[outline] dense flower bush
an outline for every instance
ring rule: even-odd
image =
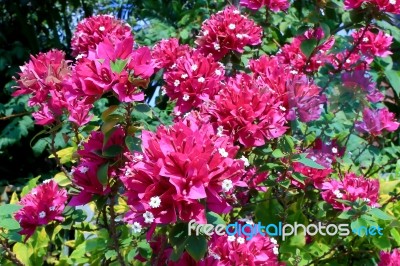
[[[63,51],[53,50],[35,55],[21,68],[13,96],[28,95],[36,125],[45,126],[44,134],[52,134],[67,124],[74,137],[67,139],[69,147],[57,151],[53,140],[48,146],[61,172],[54,177],[36,186],[37,177],[23,189],[20,200],[16,194],[11,205],[0,206],[6,222],[0,221],[1,237],[5,236],[4,252],[12,263],[80,265],[280,265],[398,265],[400,240],[399,213],[399,123],[388,95],[398,96],[400,80],[393,72],[384,69],[386,65],[396,65],[390,59],[395,38],[378,20],[387,20],[388,13],[400,13],[400,1],[345,1],[334,3],[343,16],[358,12],[364,15],[344,26],[328,20],[311,18],[300,21],[288,42],[282,42],[284,29],[274,21],[291,10],[290,1],[241,1],[241,7],[227,6],[203,22],[193,39],[193,46],[183,44],[176,38],[161,40],[151,48],[135,42],[132,27],[108,14],[83,19],[77,26],[71,44],[74,60],[69,60]],[[256,225],[296,224],[305,226],[295,234],[284,237],[264,231],[254,231]],[[326,226],[348,224],[349,234],[313,234],[304,228],[310,225]],[[198,230],[198,226],[209,223],[214,226],[232,224],[245,230],[228,235],[208,234],[209,229]],[[146,95],[148,84],[157,84],[159,93],[155,104]],[[101,99],[108,99],[110,104],[99,113],[97,106]],[[40,251],[34,260],[23,255],[28,249]],[[314,8],[331,12],[331,8],[320,3]],[[370,227],[381,228],[379,235],[371,233]],[[40,249],[48,245],[47,252]],[[381,78],[390,75],[387,81]]]

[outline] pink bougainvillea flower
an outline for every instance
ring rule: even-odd
[[[36,228],[41,225],[46,225],[53,221],[63,221],[64,219],[61,215],[64,209],[67,198],[67,191],[64,189],[60,189],[55,181],[51,180],[40,185],[33,189],[21,199],[19,204],[24,207],[15,213],[15,218],[20,224],[22,228],[20,234],[27,236],[26,240],[31,236],[32,236]]]
[[[353,89],[351,90],[356,91],[360,88],[362,92],[366,93],[366,97],[370,102],[375,103],[383,100],[384,99],[384,95],[376,88],[376,83],[372,81],[370,77],[368,77],[365,71],[356,71],[352,72],[346,72],[342,74],[342,78],[343,86],[346,88]]]
[[[375,110],[373,110],[366,108],[363,111],[363,120],[355,123],[355,129],[360,132],[370,134],[374,136],[378,136],[382,134],[384,130],[391,132],[397,130],[400,124],[399,122],[395,121],[395,114],[388,111],[388,109],[386,108]]]
[[[400,261],[400,251],[399,249],[395,249],[391,252],[380,251],[380,261],[378,264],[378,266],[398,266]]]
[[[370,30],[366,30],[366,32],[364,28],[355,31],[352,35],[354,42],[358,42],[360,39],[360,43],[357,47],[364,56],[368,57],[371,62],[373,58],[377,56],[382,57],[386,57],[392,54],[390,50],[390,46],[393,41],[393,37],[387,34],[380,30],[376,34]]]
[[[253,10],[257,10],[264,6],[266,6],[267,10],[271,10],[275,12],[286,10],[287,10],[290,4],[290,2],[286,0],[241,0],[240,3],[241,5]]]
[[[157,69],[165,68],[167,69],[173,66],[178,58],[185,55],[187,52],[191,52],[191,48],[187,45],[180,45],[178,39],[174,38],[171,38],[166,40],[162,40],[155,45],[152,51],[152,55],[156,62]]]
[[[46,53],[39,53],[36,57],[32,56],[30,61],[21,67],[21,73],[19,73],[20,78],[17,81],[19,90],[14,92],[12,96],[17,96],[27,94],[31,94],[27,105],[31,106],[38,107],[37,111],[33,113],[36,123],[42,125],[48,125],[55,121],[63,112],[67,107],[67,103],[64,97],[62,82],[70,74],[70,70],[67,59],[65,61],[65,53],[57,50],[52,50]]]
[[[243,53],[243,48],[248,45],[257,45],[261,43],[262,28],[256,25],[253,21],[242,15],[241,15],[239,10],[232,6],[231,6],[213,15],[203,23],[199,36],[196,41],[199,50],[206,55],[212,54],[216,60],[218,60],[225,56],[228,52],[233,51]]]
[[[312,147],[304,151],[307,155],[307,157],[323,167],[325,169],[318,169],[307,166],[299,162],[294,162],[292,165],[294,171],[302,174],[307,177],[304,184],[293,178],[292,180],[292,184],[298,187],[303,188],[311,184],[317,188],[321,188],[322,184],[325,180],[333,171],[332,164],[336,162],[336,157],[341,157],[344,153],[344,149],[340,148],[337,144],[335,140],[331,141],[324,142],[319,138],[315,140],[315,141]]]
[[[178,114],[187,112],[194,108],[201,106],[206,101],[213,99],[221,87],[220,81],[224,80],[224,68],[211,57],[210,56],[206,57],[197,51],[192,52],[194,53],[187,53],[176,60],[175,67],[172,67],[164,73],[166,95],[167,94],[172,100],[177,100],[175,109]]]
[[[75,31],[71,42],[72,54],[76,56],[80,55],[87,56],[90,49],[96,49],[96,45],[103,41],[106,37],[107,38],[114,43],[123,40],[127,38],[132,37],[131,29],[129,25],[117,19],[110,15],[99,15],[84,19],[78,24]]]
[[[361,7],[363,3],[370,4],[377,7],[380,11],[385,12],[393,13],[396,14],[400,14],[400,2],[397,0],[369,0],[365,1],[359,0],[346,0],[344,1],[345,7],[345,9],[353,9]]]
[[[194,219],[200,223],[205,223],[205,206],[198,201],[203,199],[208,209],[218,213],[227,213],[231,208],[224,198],[224,194],[230,194],[243,173],[244,161],[234,159],[238,148],[233,146],[229,138],[215,136],[214,130],[210,124],[203,124],[196,118],[189,115],[184,121],[178,121],[170,127],[160,126],[155,133],[147,131],[142,131],[142,139],[143,157],[141,161],[127,164],[121,171],[125,174],[121,178],[127,190],[126,194],[131,210],[124,219],[131,223],[137,222],[144,226],[154,223],[158,224],[173,223],[178,220],[187,221]]]
[[[270,89],[279,95],[284,107],[279,108],[286,111],[286,120],[294,120],[297,115],[302,122],[307,122],[315,120],[319,118],[322,111],[321,104],[326,102],[326,98],[324,94],[321,94],[321,89],[316,85],[305,75],[296,70],[291,70],[290,66],[284,63],[280,62],[278,57],[272,57],[262,56],[256,60],[250,60],[249,65],[254,74],[255,79],[261,78]]]
[[[285,125],[286,122],[284,109],[277,93],[269,89],[265,83],[260,79],[254,80],[246,74],[238,74],[236,77],[229,80],[226,86],[204,110],[204,113],[210,117],[210,121],[219,132],[218,135],[232,135],[235,141],[239,141],[243,146],[248,147],[261,146],[265,144],[265,140],[276,138],[284,134],[287,128]]]
[[[320,67],[332,61],[332,56],[328,52],[333,46],[335,41],[332,36],[326,40],[322,42],[322,41],[325,36],[322,28],[318,28],[314,29],[311,29],[307,31],[302,35],[295,37],[290,44],[285,44],[282,49],[277,55],[280,61],[285,64],[290,65],[292,69],[298,72],[313,72],[317,71]],[[315,40],[318,44],[314,49],[312,55],[311,53],[310,58],[302,52],[301,46],[303,42],[309,40]]]
[[[338,180],[332,179],[323,183],[321,188],[324,192],[321,192],[322,198],[336,209],[345,210],[352,208],[336,200],[345,200],[353,202],[359,199],[363,200],[370,206],[374,207],[378,207],[380,205],[377,203],[379,191],[379,181],[376,179],[367,179],[362,176],[358,176],[353,173],[348,173],[342,180]]]
[[[233,265],[253,265],[251,266],[260,265],[283,265],[278,261],[279,247],[276,240],[267,236],[262,236],[258,234],[249,240],[245,240],[246,236],[229,236],[225,235],[221,236],[213,235],[209,244],[209,252],[210,256],[218,260],[218,265],[228,266]]]
[[[345,9],[353,9],[361,7],[363,3],[367,3],[371,1],[367,0],[367,1],[364,0],[346,0],[344,1]]]

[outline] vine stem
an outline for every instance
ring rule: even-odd
[[[71,180],[70,174],[69,173],[61,163],[61,161],[57,154],[57,152],[55,146],[55,141],[56,133],[54,132],[51,133],[51,138],[50,149],[51,153],[54,157],[56,161],[58,167],[59,167],[69,180]]]
[[[15,265],[20,266],[25,266],[24,263],[23,263],[16,257],[15,253],[12,252],[10,247],[7,241],[1,238],[0,239],[0,243],[3,248],[6,252],[6,253],[5,257],[9,260],[13,262]]]
[[[108,227],[112,237],[114,244],[114,248],[117,253],[118,260],[121,266],[125,266],[126,265],[123,257],[120,251],[119,241],[117,236],[115,220],[116,216],[114,208],[115,202],[115,197],[116,196],[112,195],[110,197],[110,206],[109,204],[110,210],[110,226]]]

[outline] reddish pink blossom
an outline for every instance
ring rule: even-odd
[[[334,55],[330,63],[335,67],[335,70],[354,71],[364,71],[369,69],[370,68],[370,64],[369,60],[357,52],[350,52],[348,49],[344,51]]]
[[[201,106],[206,101],[212,100],[219,90],[221,85],[219,84],[224,78],[224,68],[218,63],[213,60],[210,56],[206,57],[197,51],[186,54],[177,59],[175,67],[172,67],[165,72],[164,77],[166,83],[165,87],[167,95],[173,100],[177,100],[175,110],[179,113],[187,112],[194,108]]]
[[[300,73],[296,70],[290,70],[290,66],[280,62],[277,57],[272,57],[262,56],[258,59],[249,61],[250,68],[254,73],[254,78],[261,78],[271,90],[277,93],[283,103],[283,111],[285,108],[287,113],[286,120],[293,120],[298,116],[302,122],[307,122],[318,119],[322,111],[321,104],[327,101],[325,95],[321,94],[321,89],[316,85],[305,75]]]
[[[80,55],[87,56],[89,51],[96,49],[96,45],[103,41],[106,37],[114,43],[132,37],[131,30],[130,26],[122,21],[119,20],[110,15],[99,15],[83,19],[77,26],[74,35],[71,42],[72,54],[76,56]]]
[[[166,40],[162,40],[155,45],[152,51],[152,55],[156,62],[158,69],[165,68],[169,68],[173,66],[178,58],[185,55],[187,52],[191,52],[191,48],[187,45],[180,45],[178,39],[174,38],[171,38]]]
[[[285,64],[289,65],[295,70],[299,72],[316,72],[319,68],[332,60],[332,56],[327,53],[333,46],[335,41],[333,37],[328,38],[327,40],[323,41],[324,35],[322,28],[318,28],[316,29],[311,29],[305,32],[303,35],[295,37],[291,43],[283,46],[281,51],[277,55],[281,62]],[[305,40],[315,40],[317,44],[309,58],[302,52],[301,45]]]
[[[390,46],[393,41],[393,37],[385,33],[379,29],[377,34],[369,30],[365,31],[366,30],[363,28],[351,34],[355,42],[361,41],[357,47],[361,52],[364,55],[370,59],[370,62],[376,56],[382,57],[386,57],[392,54],[390,51]],[[364,30],[365,32],[363,36]]]
[[[395,120],[395,114],[388,111],[388,109],[386,108],[375,110],[373,110],[366,108],[363,111],[363,120],[356,122],[355,127],[356,130],[362,133],[366,133],[375,136],[381,135],[384,130],[391,132],[397,130],[400,124],[400,123]]]
[[[203,198],[208,209],[218,213],[227,213],[231,208],[225,199],[224,193],[229,195],[243,173],[243,161],[234,159],[238,148],[233,146],[228,137],[216,137],[211,125],[202,123],[190,116],[183,121],[179,121],[170,127],[159,126],[156,133],[142,131],[142,140],[143,158],[140,162],[128,163],[122,171],[125,176],[121,178],[127,190],[128,203],[132,209],[124,219],[130,222],[138,222],[143,226],[154,223],[159,224],[173,223],[178,220],[187,221],[194,219],[200,223],[205,223],[205,206],[198,201]]]
[[[312,147],[304,151],[307,155],[307,158],[312,160],[325,168],[323,169],[319,169],[307,166],[299,162],[294,162],[292,165],[294,171],[302,174],[307,177],[307,178],[303,184],[296,179],[292,178],[292,184],[300,188],[304,188],[308,185],[312,185],[317,188],[321,188],[322,184],[325,180],[333,171],[332,164],[336,162],[336,158],[343,156],[344,150],[338,146],[335,140],[331,141],[325,142],[318,138],[314,143]]]
[[[257,234],[250,240],[246,240],[244,236],[225,236],[227,235],[220,236],[214,235],[211,240],[209,251],[210,256],[214,257],[219,261],[218,265],[224,266],[237,265],[247,265],[251,266],[260,265],[281,265],[278,260],[278,245],[275,239],[272,239],[267,236],[262,236]]]
[[[21,73],[19,73],[20,78],[17,81],[19,90],[14,92],[12,96],[17,96],[27,94],[31,95],[28,102],[29,106],[39,107],[37,111],[33,114],[37,124],[46,125],[55,121],[63,112],[67,106],[64,96],[63,88],[62,84],[63,80],[67,78],[70,73],[70,69],[67,60],[65,60],[65,53],[57,50],[53,50],[46,53],[39,53],[36,57],[32,56],[30,61],[21,67]]]
[[[206,20],[201,27],[200,36],[197,38],[196,43],[200,51],[206,55],[212,54],[216,60],[218,60],[225,56],[228,52],[233,51],[243,53],[243,48],[248,45],[257,45],[261,43],[262,28],[256,25],[253,21],[242,15],[241,15],[239,10],[232,6],[230,6],[221,11],[216,14],[212,15],[210,19]]]
[[[60,189],[55,181],[51,180],[34,188],[27,194],[21,198],[20,204],[24,207],[15,213],[15,218],[20,224],[22,228],[21,234],[27,236],[27,239],[32,236],[36,228],[42,225],[46,225],[53,221],[63,221],[64,219],[61,215],[64,209],[67,198],[67,191],[64,189]]]
[[[241,5],[253,10],[257,10],[264,6],[266,6],[267,10],[271,10],[275,12],[286,10],[287,10],[290,4],[290,2],[286,0],[241,0],[240,3]]]
[[[380,251],[380,261],[378,264],[378,266],[399,266],[400,264],[400,251],[399,249],[395,249],[391,252]]]
[[[352,72],[346,72],[342,74],[342,78],[343,86],[346,88],[350,89],[354,92],[357,92],[359,90],[365,93],[367,98],[370,102],[375,103],[383,100],[384,99],[384,95],[376,88],[376,83],[372,81],[370,77],[365,75],[367,75],[365,71],[356,71]]]
[[[353,9],[361,7],[361,6],[363,3],[367,3],[371,1],[367,0],[367,1],[364,0],[346,0],[344,1],[345,9]]]
[[[400,1],[398,0],[371,0],[372,3],[376,4],[381,11],[386,12],[397,14],[400,14]]]
[[[234,140],[239,142],[246,147],[261,146],[265,144],[265,140],[276,138],[284,134],[287,128],[285,125],[286,122],[284,108],[278,94],[268,88],[266,84],[260,79],[254,80],[246,74],[238,74],[235,79],[230,79],[225,87],[205,109],[204,113],[210,116],[210,121],[219,132],[218,135],[229,135],[233,136]]]
[[[345,200],[353,202],[359,199],[365,201],[369,206],[376,207],[380,205],[377,202],[379,194],[379,181],[376,179],[367,179],[362,176],[358,176],[353,173],[348,173],[342,180],[338,180],[332,179],[322,184],[322,188],[323,192],[321,192],[322,198],[327,202],[331,204],[335,209],[346,210],[352,208],[336,200]]]

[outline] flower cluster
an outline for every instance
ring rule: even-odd
[[[122,128],[117,128],[112,132],[107,140],[102,132],[92,132],[87,142],[83,144],[83,149],[78,151],[81,160],[80,164],[72,169],[73,183],[80,191],[77,195],[73,196],[69,204],[72,206],[84,205],[90,201],[94,195],[106,195],[110,192],[109,177],[114,175],[118,165],[114,164],[122,155],[123,151],[121,147],[123,146],[125,134]],[[98,173],[101,167],[105,169],[106,179],[102,182],[99,181]],[[112,167],[108,165],[114,165]]]
[[[400,257],[400,250],[398,249],[394,249],[391,253],[389,252],[381,251],[380,254],[380,261],[378,264],[378,266],[395,266],[399,265]]]
[[[387,12],[396,14],[400,14],[400,2],[397,0],[369,0],[365,1],[357,0],[345,0],[344,3],[346,9],[352,9],[359,8],[364,4],[369,4],[376,7],[381,11],[383,12]]]
[[[362,176],[358,176],[353,173],[349,173],[344,176],[343,180],[339,180],[333,179],[323,183],[321,188],[324,192],[321,192],[322,198],[327,202],[331,204],[335,209],[346,210],[352,208],[337,200],[346,200],[351,202],[355,202],[357,200],[362,200],[366,202],[370,206],[375,207],[379,206],[377,202],[378,198],[379,188],[379,181],[375,179],[367,179]]]
[[[371,78],[367,76],[366,72],[362,70],[351,72],[346,72],[342,74],[342,80],[344,88],[351,90],[352,92],[356,92],[361,91],[362,93],[362,97],[366,96],[367,100],[373,103],[381,102],[384,98],[384,96],[376,87],[376,83],[371,81]]]
[[[121,178],[127,190],[126,194],[131,210],[124,219],[131,223],[137,222],[142,225],[174,223],[179,220],[186,221],[193,219],[200,223],[205,223],[205,207],[200,200],[204,200],[208,209],[217,213],[227,213],[231,208],[226,200],[232,192],[243,173],[244,161],[234,159],[238,148],[233,146],[229,137],[217,137],[211,125],[201,123],[191,115],[184,120],[177,122],[170,127],[159,127],[155,133],[146,131],[142,132],[143,159],[135,164],[128,164],[123,170],[125,176]]]
[[[203,23],[199,36],[196,41],[197,44],[200,51],[206,55],[210,54],[213,55],[216,60],[219,60],[231,51],[235,51],[242,54],[246,45],[257,45],[261,43],[262,27],[256,26],[254,22],[243,15],[241,15],[239,10],[231,6],[214,15]]]
[[[400,123],[395,121],[395,117],[394,113],[389,112],[387,108],[380,109],[376,110],[372,110],[366,107],[363,111],[363,121],[357,121],[355,125],[355,129],[360,132],[370,134],[373,136],[377,136],[381,135],[384,130],[392,132],[398,129]]]
[[[222,86],[221,81],[224,80],[224,74],[225,72],[223,66],[215,61],[211,56],[205,56],[196,50],[191,53],[187,52],[182,56],[177,59],[175,65],[166,71],[164,75],[165,83],[165,92],[172,100],[176,100],[176,104],[175,111],[178,115],[189,111],[193,108],[201,106],[203,102],[214,99],[214,97]]]
[[[55,181],[51,180],[34,188],[22,198],[19,204],[24,207],[15,213],[15,218],[20,224],[22,228],[21,234],[26,235],[27,239],[32,236],[38,226],[42,225],[46,225],[53,221],[63,221],[64,219],[61,215],[64,209],[67,198],[67,191],[64,189],[59,189],[58,185]]]
[[[264,6],[269,10],[276,12],[287,10],[290,4],[290,2],[286,0],[241,0],[240,3],[241,5],[253,10],[257,10]]]
[[[235,79],[230,79],[220,93],[216,96],[214,101],[204,108],[204,113],[210,116],[210,121],[217,130],[219,136],[228,135],[233,136],[234,140],[239,142],[246,147],[261,146],[265,144],[265,140],[276,138],[284,134],[287,128],[285,125],[286,121],[285,116],[285,109],[280,101],[279,94],[269,89],[267,85],[260,79],[255,80],[246,74],[238,74]]]
[[[158,68],[163,68],[168,69],[172,67],[172,66],[176,66],[176,62],[179,57],[184,56],[187,52],[191,52],[192,49],[187,45],[180,45],[178,39],[174,38],[171,38],[167,40],[162,40],[155,45],[152,50],[152,55]]]
[[[17,81],[19,90],[14,92],[12,96],[17,96],[27,94],[31,95],[28,104],[38,108],[33,114],[37,124],[42,125],[47,125],[52,123],[61,116],[63,112],[69,105],[65,98],[62,86],[62,81],[67,78],[71,71],[67,60],[65,60],[65,53],[58,50],[53,50],[46,53],[39,53],[36,57],[32,56],[30,61],[21,67],[21,73],[19,73],[20,78]]]
[[[392,54],[389,49],[393,41],[393,37],[387,34],[380,30],[376,33],[364,28],[357,30],[352,35],[354,42],[359,42],[357,48],[366,58],[367,62],[372,62],[375,57],[386,57]]]
[[[112,16],[108,15],[100,15],[87,18],[81,21],[77,26],[75,31],[71,42],[72,54],[76,56],[84,57],[88,55],[89,50],[94,50],[99,43],[103,41],[107,38],[114,43],[121,41],[127,38],[131,37],[131,27],[127,24],[121,21],[116,19]]]

